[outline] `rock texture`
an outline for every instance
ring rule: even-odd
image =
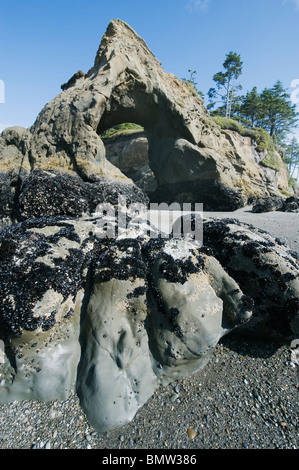
[[[247,326],[247,331],[253,330],[255,334],[259,334],[278,339],[297,337],[299,332],[299,279],[298,275],[299,261],[298,253],[292,251],[278,239],[275,239],[266,232],[235,220],[223,220],[213,221],[205,220],[204,227],[205,245],[212,249],[213,254],[237,283],[246,295],[254,301],[253,316]]]
[[[295,254],[267,234],[232,220],[217,221],[207,220],[204,224],[204,247],[188,236],[180,238],[162,236],[144,220],[131,219],[126,213],[127,226],[113,240],[107,237],[107,226],[111,216],[68,218],[59,216],[30,219],[2,230],[0,239],[1,253],[0,262],[1,336],[5,341],[5,351],[11,363],[1,383],[0,402],[28,399],[45,401],[66,399],[73,390],[77,392],[83,409],[94,428],[101,432],[122,426],[134,418],[137,411],[159,386],[189,375],[205,366],[220,338],[237,328],[289,341],[299,334],[299,266]]]
[[[198,183],[188,181],[172,184],[165,181],[162,186],[158,186],[157,179],[150,167],[149,156],[149,145],[145,132],[131,134],[119,132],[117,136],[103,139],[106,151],[106,158],[118,168],[127,176],[133,180],[136,185],[146,192],[151,201],[157,202],[166,200],[170,203],[178,201],[183,202],[195,202],[196,195],[201,196],[206,210],[221,208],[226,209],[230,207],[228,202],[224,204],[208,192],[210,187],[209,183],[204,193],[203,186],[206,182],[202,181],[199,193],[197,188]],[[276,159],[280,162],[280,171],[275,170],[263,165],[268,152],[258,151],[254,140],[248,137],[241,136],[238,132],[229,130],[221,130],[227,140],[219,150],[223,158],[227,158],[226,151],[230,152],[230,160],[234,155],[243,168],[240,172],[240,178],[230,182],[237,188],[241,188],[244,196],[244,202],[253,202],[257,199],[279,200],[283,203],[285,198],[280,191],[290,190],[288,186],[289,176],[278,152],[275,152]],[[211,140],[209,144],[213,147],[218,146],[215,135],[215,142]],[[172,162],[173,167],[181,167],[182,163]],[[188,161],[189,169],[193,170],[193,163]],[[227,141],[231,143],[231,150],[227,150]],[[233,203],[231,207],[236,208]],[[211,125],[215,124],[211,120]]]
[[[63,92],[43,108],[31,129],[13,128],[5,130],[0,137],[1,229],[0,236],[0,339],[4,340],[6,359],[0,389],[0,402],[28,399],[41,400],[63,400],[76,390],[89,421],[100,433],[127,424],[158,386],[190,374],[205,366],[221,337],[248,324],[254,332],[265,331],[265,323],[282,338],[298,337],[298,261],[292,253],[269,236],[231,221],[224,222],[210,221],[204,224],[204,247],[192,236],[192,232],[178,236],[177,227],[169,237],[149,224],[142,210],[149,202],[148,196],[106,158],[101,133],[115,123],[133,121],[144,126],[148,140],[149,164],[157,180],[156,196],[175,194],[186,200],[205,197],[209,204],[238,207],[247,197],[241,187],[237,190],[232,182],[241,173],[246,177],[246,163],[237,160],[230,140],[213,125],[199,98],[193,96],[177,78],[164,72],[145,44],[130,27],[120,21],[112,21],[104,36],[93,67],[88,73],[78,72],[63,87]],[[257,185],[263,193],[265,188],[258,177],[260,169],[255,166]]]
[[[117,167],[141,189],[150,197],[153,192],[157,189],[157,182],[153,172],[149,166],[148,151],[148,141],[145,132],[135,132],[137,133],[127,135],[125,134],[115,137],[104,139],[104,143],[106,151],[106,156],[107,160]]]
[[[294,212],[299,212],[299,198],[295,197],[296,196],[292,196],[287,198],[277,197],[268,197],[260,198],[256,200],[251,210],[255,213],[259,213],[275,211]]]
[[[1,233],[1,329],[13,367],[7,374],[0,396],[1,402],[25,399],[50,400],[66,398],[72,390],[77,390],[83,408],[94,427],[100,431],[112,429],[129,422],[158,386],[196,371],[206,364],[220,338],[238,325],[247,321],[251,314],[250,305],[234,280],[226,273],[217,260],[206,254],[193,242],[177,239],[140,237],[133,223],[125,237],[122,233],[114,240],[99,236],[103,228],[102,219],[92,218],[67,219],[56,216],[29,220],[5,229]]]
[[[30,129],[11,128],[4,131],[0,139],[1,182],[1,218],[12,217],[19,220],[22,215],[18,202],[28,175],[32,172],[54,172],[57,180],[60,174],[81,179],[83,183],[109,182],[118,180],[120,184],[127,185],[132,182],[105,157],[106,151],[100,135],[111,126],[125,122],[134,122],[144,127],[148,141],[148,154],[149,168],[154,174],[157,186],[152,197],[155,202],[185,202],[190,201],[204,203],[207,209],[233,210],[246,204],[249,198],[270,195],[281,189],[287,190],[287,173],[282,164],[280,172],[264,168],[261,164],[265,156],[256,152],[256,144],[248,137],[243,137],[232,131],[222,131],[210,117],[201,99],[188,88],[186,84],[171,74],[164,72],[160,64],[140,37],[127,25],[119,20],[113,20],[109,25],[97,53],[94,65],[86,74],[79,70],[63,87],[63,91],[45,106]],[[81,209],[81,197],[79,193],[79,213]],[[53,203],[56,194],[51,194]]]

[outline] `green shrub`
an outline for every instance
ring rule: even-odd
[[[276,152],[268,151],[267,155],[265,157],[261,162],[261,165],[275,170],[275,171],[279,171],[280,169],[280,160]]]
[[[212,118],[221,129],[230,130],[236,131],[242,135],[244,135],[244,133],[247,129],[243,127],[240,123],[233,119],[229,119],[219,116],[213,116]]]
[[[145,129],[140,125],[133,123],[123,123],[110,128],[102,133],[100,137],[103,139],[106,139],[114,137],[119,137],[120,135],[124,135],[137,132],[141,132]]]
[[[228,119],[218,116],[211,117],[221,129],[231,130],[237,132],[243,136],[251,137],[257,144],[256,149],[259,152],[263,152],[267,151],[267,154],[261,163],[262,165],[273,169],[277,171],[280,169],[280,160],[276,152],[276,148],[274,143],[271,137],[266,130],[261,128],[257,128],[249,129],[245,127],[240,123],[233,119]]]
[[[186,80],[182,80],[183,83],[188,90],[192,95],[196,97],[197,96],[199,96],[199,94],[195,87],[190,81]]]

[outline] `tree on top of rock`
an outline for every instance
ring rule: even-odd
[[[284,161],[287,165],[290,172],[291,177],[293,177],[296,171],[297,173],[299,166],[299,144],[295,136],[292,137],[292,138],[286,146],[285,148]]]
[[[236,91],[242,89],[241,85],[237,84],[236,81],[242,73],[242,67],[243,63],[241,59],[240,55],[235,52],[231,52],[225,56],[226,58],[223,64],[225,71],[217,72],[213,77],[213,79],[216,84],[217,89],[215,88],[210,88],[208,95],[210,100],[210,104],[208,105],[208,109],[212,109],[219,100],[220,97],[220,102],[225,103],[225,117],[230,119],[232,111],[232,107],[236,99]]]
[[[204,93],[200,90],[197,88],[197,84],[195,76],[197,75],[197,72],[198,71],[189,69],[188,72],[190,74],[190,78],[188,79],[184,78],[182,79],[183,81],[184,82],[191,87],[190,90],[193,94],[196,93],[203,99],[204,99]]]
[[[246,94],[242,102],[240,109],[240,115],[249,121],[248,124],[251,127],[257,127],[259,121],[263,113],[263,106],[262,99],[260,95],[257,91],[256,85],[251,91]]]
[[[271,89],[265,88],[261,94],[262,112],[260,126],[268,131],[271,136],[276,136],[279,140],[294,127],[296,127],[296,122],[298,118],[298,114],[296,111],[296,105],[291,103],[290,96],[283,87],[279,79]]]

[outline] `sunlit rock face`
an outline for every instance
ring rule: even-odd
[[[43,206],[38,212],[45,213],[49,200],[44,201],[46,189],[42,186],[46,178],[51,186],[51,205],[55,207],[55,212],[49,208],[49,214],[73,215],[89,209],[86,193],[99,191],[97,184],[117,183],[130,186],[133,178],[151,197],[154,202],[199,202],[205,204],[205,209],[220,210],[235,210],[254,198],[276,194],[281,190],[288,191],[288,175],[279,155],[275,155],[281,164],[278,172],[260,165],[267,155],[258,152],[254,141],[249,137],[244,137],[233,131],[222,131],[211,118],[201,99],[187,84],[170,73],[166,73],[145,43],[128,25],[119,20],[112,20],[103,37],[92,68],[86,73],[79,71],[62,87],[62,91],[40,111],[33,126],[28,129],[15,127],[4,130],[0,137],[0,217],[7,223],[7,219],[20,220],[31,215],[28,207],[40,180],[40,195]],[[127,122],[133,122],[143,127],[148,147],[146,169],[141,161],[139,171],[129,171],[125,162],[114,165],[107,159],[105,146],[100,136],[112,126]],[[71,214],[69,205],[61,203],[60,183],[64,191],[73,183],[75,188],[69,194],[72,204]],[[140,145],[136,142],[128,145],[135,147],[129,156],[132,160]],[[112,162],[118,162],[120,155],[113,155]],[[50,175],[55,176],[56,184],[50,181]],[[66,182],[66,177],[74,178],[74,182]],[[129,177],[124,175],[119,165]],[[36,215],[36,206],[32,215]]]

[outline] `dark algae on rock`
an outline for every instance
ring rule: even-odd
[[[204,226],[204,234],[205,244],[212,249],[213,254],[227,270],[230,275],[237,281],[244,293],[254,300],[253,318],[271,334],[292,339],[296,336],[298,320],[298,261],[289,248],[263,231],[247,224],[243,224],[235,220],[224,219],[216,221],[205,221]]]
[[[0,234],[1,269],[0,273],[1,285],[1,324],[9,334],[20,335],[23,329],[32,331],[40,327],[44,330],[51,328],[55,322],[56,309],[40,317],[34,309],[35,305],[40,302],[48,291],[53,290],[65,301],[70,295],[73,299],[84,284],[84,271],[87,261],[84,255],[84,244],[78,250],[77,246],[81,246],[81,241],[71,222],[62,222],[58,219],[52,218],[52,220],[39,219],[29,222],[22,223],[14,226],[9,230],[4,230]],[[66,240],[71,243],[64,257],[55,255],[51,260],[51,253],[55,245],[59,244],[60,240]],[[52,226],[59,230],[52,235],[46,235],[38,230]]]

